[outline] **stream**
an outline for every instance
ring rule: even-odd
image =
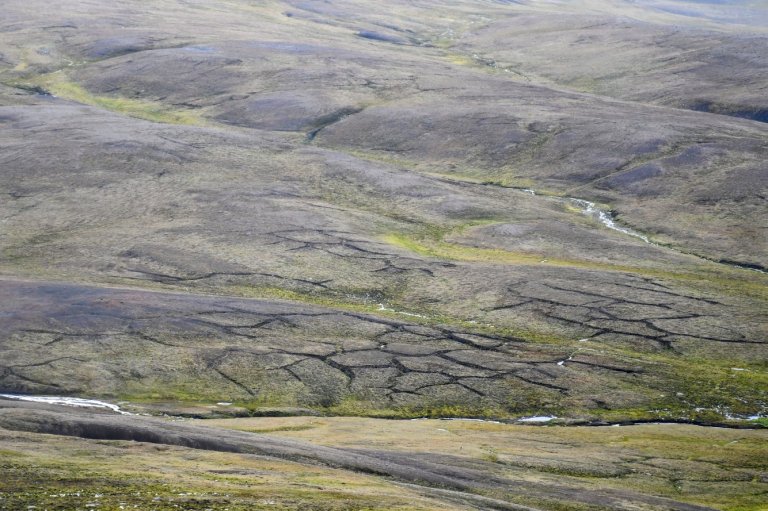
[[[690,424],[704,427],[753,428],[760,426],[749,423],[768,417],[763,413],[747,416],[735,416],[727,412],[724,416],[728,421],[736,421],[740,423],[711,423],[682,418],[678,419],[662,419],[630,420],[611,423],[600,420],[572,425],[580,426],[626,426],[656,424]],[[137,415],[123,410],[117,405],[101,401],[81,398],[58,396],[43,396],[12,394],[0,394],[0,398],[83,408],[89,408],[108,409],[123,415]],[[480,423],[514,425],[547,425],[561,418],[549,415],[540,415],[498,420],[460,417],[446,417],[436,418],[424,417],[408,419],[414,421],[431,420],[476,422]],[[568,426],[567,422],[555,424],[562,426]],[[704,409],[698,407],[695,411],[703,411]],[[222,405],[228,405],[232,403],[218,403]]]
[[[542,197],[562,203],[569,203],[579,208],[582,213],[593,218],[608,228],[642,240],[647,243],[660,246],[650,241],[649,237],[629,228],[617,224],[610,212],[597,207],[596,203],[583,199],[571,197],[561,197],[540,194],[533,189],[527,188],[519,188],[509,187],[530,195],[535,196]]]
[[[511,188],[530,195],[542,197],[562,203],[568,203],[579,208],[583,214],[593,218],[608,228],[632,237],[638,238],[651,245],[666,248],[682,254],[693,256],[706,261],[734,268],[768,274],[768,272],[758,266],[726,260],[716,260],[663,245],[654,242],[646,235],[627,227],[622,226],[616,222],[611,212],[600,208],[593,202],[583,199],[571,197],[561,197],[539,194],[533,189],[528,188],[506,187]]]
[[[642,240],[646,243],[657,245],[650,241],[648,237],[631,229],[618,225],[614,220],[610,213],[597,207],[595,203],[586,200],[574,198],[568,198],[564,199],[567,200],[581,208],[584,214],[595,218],[601,223],[608,228]]]

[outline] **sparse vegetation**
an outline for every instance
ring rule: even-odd
[[[0,399],[0,509],[267,509],[350,510],[397,509],[677,510],[763,511],[768,403],[766,193],[768,45],[768,10],[752,2],[730,2],[728,7],[667,1],[491,2],[229,0],[171,1],[4,0],[0,28],[0,392],[104,399],[135,415]]]

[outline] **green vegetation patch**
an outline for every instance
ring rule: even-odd
[[[383,241],[422,256],[461,262],[515,265],[541,265],[559,267],[581,268],[595,270],[623,272],[666,277],[679,277],[682,276],[671,272],[659,271],[636,267],[578,260],[553,258],[538,254],[533,254],[525,252],[515,252],[502,249],[478,247],[455,243],[430,235],[411,235],[399,233],[393,233],[383,236]],[[468,227],[463,227],[450,233],[454,235]]]
[[[71,80],[62,70],[52,73],[38,76],[14,83],[15,87],[42,93],[48,93],[62,98],[97,107],[121,114],[154,122],[161,123],[185,125],[201,125],[205,123],[198,113],[187,110],[171,108],[158,102],[120,97],[105,96],[93,94],[80,85]]]

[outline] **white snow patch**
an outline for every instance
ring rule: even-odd
[[[427,316],[419,314],[400,311],[386,307],[384,304],[380,303],[378,306],[378,311],[390,312],[402,315],[413,317],[423,318],[427,318]]]
[[[38,396],[10,394],[0,394],[0,397],[17,400],[59,405],[90,408],[102,408],[109,409],[121,414],[128,415],[132,415],[128,412],[123,411],[117,405],[100,401],[80,398],[56,396]]]
[[[517,422],[526,423],[538,423],[549,422],[558,418],[559,417],[553,416],[534,416],[528,417],[518,419]]]

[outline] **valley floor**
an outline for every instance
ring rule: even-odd
[[[524,426],[461,420],[392,420],[333,417],[282,417],[212,420],[179,420],[117,415],[113,413],[0,400],[0,510],[140,509],[145,510],[199,509],[412,510],[474,509],[545,510],[754,510],[765,509],[768,435],[766,431],[663,424],[595,427]]]

